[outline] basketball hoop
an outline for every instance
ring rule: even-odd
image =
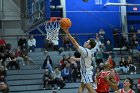
[[[58,36],[60,28],[60,24],[58,18],[56,17],[51,17],[49,21],[48,21],[44,24],[45,26],[46,34],[46,36],[47,34],[46,39],[50,41],[55,40],[59,40]]]

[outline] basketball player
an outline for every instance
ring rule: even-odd
[[[97,81],[97,88],[96,92],[99,93],[109,93],[109,88],[111,87],[115,90],[119,89],[118,88],[118,85],[116,81],[115,80],[114,76],[111,70],[114,66],[113,62],[111,60],[107,60],[104,65],[104,70],[98,73],[96,77]]]
[[[117,91],[114,92],[116,93],[135,93],[132,89],[133,83],[132,85],[133,81],[133,80],[129,78],[125,79],[124,83],[123,81],[124,88],[120,89]]]
[[[67,35],[68,37],[75,47],[79,52],[81,55],[81,56],[82,57],[78,58],[71,57],[71,60],[78,61],[80,60],[80,64],[81,66],[80,70],[81,76],[81,84],[78,90],[78,93],[82,93],[86,87],[87,91],[88,89],[88,93],[95,93],[93,87],[91,83],[93,82],[92,78],[93,74],[92,70],[93,68],[93,66],[91,66],[92,60],[91,61],[92,57],[92,53],[90,49],[94,48],[96,44],[97,43],[93,40],[95,39],[89,39],[89,40],[85,42],[83,47],[79,45],[76,41],[71,35],[67,29],[64,29],[64,31]]]

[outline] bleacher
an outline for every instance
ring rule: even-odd
[[[74,52],[73,51],[69,52],[63,52],[63,53],[59,55],[58,52],[50,52],[46,53],[38,51],[37,51],[33,53],[29,53],[29,57],[33,59],[36,63],[34,64],[30,64],[26,66],[22,66],[21,69],[22,70],[8,70],[7,73],[8,74],[7,78],[8,86],[9,84],[10,93],[52,93],[53,90],[49,89],[44,90],[43,88],[42,81],[42,77],[45,70],[41,69],[40,68],[43,63],[44,60],[48,54],[51,56],[53,63],[53,65],[57,65],[64,54],[68,56],[71,55],[73,55]],[[57,90],[58,92],[56,93],[77,93],[78,85],[79,87],[80,83],[79,81],[75,83],[66,83],[66,85],[63,89],[59,90]],[[137,70],[137,74],[136,75],[124,74],[120,74],[121,80],[122,81],[128,77],[132,78],[134,80],[134,84],[133,86],[136,91],[136,86],[135,86],[139,77],[140,77],[140,70]],[[118,65],[120,58],[116,56],[114,59]]]

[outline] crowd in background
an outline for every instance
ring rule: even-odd
[[[118,62],[119,66],[115,66],[116,62],[114,60],[114,56],[115,56],[113,48],[115,47],[112,44],[111,40],[106,38],[105,36],[105,32],[102,28],[96,35],[95,39],[96,43],[96,47],[91,51],[96,51],[96,53],[92,55],[94,55],[93,61],[95,61],[95,63],[93,63],[93,66],[97,68],[93,71],[94,73],[93,79],[95,79],[94,81],[96,81],[96,79],[94,78],[96,75],[96,73],[102,71],[104,68],[104,62],[107,60],[112,60],[114,64],[113,70],[115,74],[116,80],[118,83],[119,88],[123,88],[123,86],[125,86],[121,81],[120,83],[119,74],[134,74],[138,73],[136,71],[139,67],[137,68],[134,63],[136,63],[140,64],[140,61],[139,56],[138,54],[136,58],[134,58],[132,51],[132,49],[136,49],[139,54],[139,44],[138,38],[136,33],[130,33],[132,34],[131,39],[128,39],[125,33],[122,33],[121,36],[121,42],[120,40],[121,45],[119,44],[115,46],[118,47],[122,47],[120,48],[126,47],[124,48],[127,53],[128,50],[128,55],[123,54],[123,52],[120,56],[120,60]],[[61,80],[65,80],[62,82],[75,82],[80,79],[77,78],[80,78],[80,70],[79,72],[80,67],[79,62],[72,62],[69,60],[71,56],[66,57],[66,55],[63,55],[62,61],[61,59],[57,67],[61,73],[61,78],[64,78]],[[48,59],[48,61],[45,60],[42,68],[45,69],[51,73],[54,73],[52,65],[51,57],[48,55],[46,59]],[[80,54],[76,51],[73,56],[80,58]],[[95,85],[95,90],[96,88],[96,84]],[[53,83],[51,82],[51,84],[55,84]],[[118,42],[117,40],[116,43]],[[98,82],[94,82],[96,83]],[[131,81],[130,83],[132,83]],[[67,47],[66,48],[67,50]],[[45,64],[47,65],[44,65]]]
[[[102,29],[100,29],[99,33],[96,34],[95,38],[96,44],[96,48],[92,49],[92,51],[96,51],[96,53],[92,55],[94,56],[93,61],[95,61],[96,62],[92,64],[97,68],[93,71],[99,71],[99,72],[103,70],[103,67],[104,61],[110,59],[110,58],[114,61],[113,59],[114,55],[115,57],[113,48],[115,47],[119,47],[121,48],[125,47],[126,51],[128,51],[128,56],[123,55],[123,53],[120,57],[119,67],[114,67],[117,72],[125,74],[136,74],[137,72],[136,73],[137,68],[134,63],[138,61],[140,66],[140,52],[138,56],[134,59],[132,51],[134,49],[140,50],[139,42],[139,34],[136,34],[136,32],[132,32],[130,36],[129,34],[127,39],[127,34],[123,33],[119,33],[118,29],[115,29],[113,33],[114,39],[114,46],[112,45],[112,41],[108,38],[106,36],[106,32]],[[31,35],[28,40],[23,36],[18,40],[18,46],[15,50],[11,49],[11,45],[6,43],[6,41],[1,39],[0,44],[0,90],[4,93],[8,93],[8,86],[6,80],[6,70],[17,69],[15,70],[20,70],[20,66],[24,66],[29,64],[29,62],[33,62],[33,60],[28,57],[28,52],[35,52],[36,43],[36,39]],[[43,75],[43,88],[46,89],[46,85],[51,85],[53,90],[56,83],[58,89],[60,89],[64,87],[65,86],[65,82],[77,82],[78,78],[80,78],[80,63],[78,62],[71,62],[71,60],[69,60],[71,56],[69,56],[63,55],[62,59],[60,60],[59,65],[55,66],[54,65],[52,61],[51,56],[48,55],[44,61],[41,68],[46,70],[44,74]],[[69,38],[68,40],[67,36],[63,36],[62,39],[62,44],[63,48],[62,50],[56,45],[54,46],[53,42],[47,41],[46,51],[59,51],[59,53],[61,53],[63,49],[65,51],[69,50],[74,49],[71,44]],[[80,58],[80,55],[76,50],[73,56],[77,57],[75,58]],[[120,41],[117,37],[121,37]],[[93,79],[95,79],[95,76],[93,76]],[[97,73],[93,74],[96,75],[96,74]]]

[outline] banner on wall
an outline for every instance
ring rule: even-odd
[[[102,4],[102,0],[95,0],[95,5],[101,5]]]

